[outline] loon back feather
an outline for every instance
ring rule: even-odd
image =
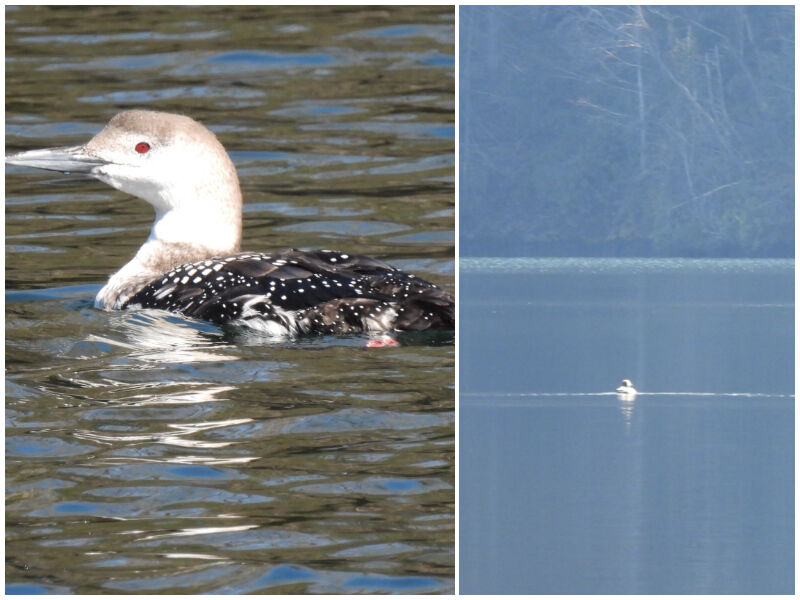
[[[223,258],[213,258],[180,266],[147,285],[128,301],[124,307],[159,308],[218,323],[245,320],[252,326],[261,327],[252,320],[265,319],[279,321],[287,334],[310,333],[352,333],[364,331],[454,329],[454,300],[451,294],[420,278],[407,274],[373,258],[327,251],[308,252],[293,249],[274,254],[245,253]],[[386,317],[392,317],[395,321],[389,325]]]

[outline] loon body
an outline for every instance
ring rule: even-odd
[[[620,394],[627,395],[633,395],[637,394],[637,390],[633,386],[632,381],[628,379],[623,379],[620,386],[616,388],[616,392]]]
[[[140,307],[166,310],[217,323],[239,322],[272,335],[325,334],[454,329],[454,298],[449,292],[374,258],[326,250],[316,251],[287,250],[276,253],[240,253],[242,200],[236,168],[213,133],[187,116],[133,109],[118,114],[84,146],[29,151],[6,157],[7,164],[67,172],[81,172],[152,204],[156,216],[149,236],[133,258],[111,277],[95,298],[95,307],[108,310]]]

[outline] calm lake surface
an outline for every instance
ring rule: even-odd
[[[459,540],[460,593],[609,594],[792,594],[794,587],[794,266],[791,260],[460,259]],[[633,400],[614,393],[622,378],[632,379],[640,393]]]
[[[94,296],[110,274],[126,262],[148,235],[153,213],[148,205],[89,179],[18,168],[6,168],[6,591],[10,593],[446,593],[454,590],[454,335],[400,337],[398,348],[367,348],[363,337],[323,338],[277,343],[247,333],[148,312],[105,313],[91,308]],[[374,255],[454,290],[454,12],[452,7],[88,7],[6,7],[6,152],[84,143],[121,109],[145,108],[190,114],[210,127],[228,149],[239,171],[245,199],[244,249],[328,248]]]

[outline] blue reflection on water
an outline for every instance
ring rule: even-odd
[[[382,486],[390,490],[397,491],[405,491],[410,490],[416,488],[420,486],[420,482],[413,480],[393,480],[382,482]]]
[[[32,595],[53,594],[57,593],[53,589],[46,586],[31,584],[7,584],[5,587],[5,593],[8,595]]]
[[[168,472],[182,477],[199,478],[215,478],[224,477],[224,473],[211,467],[203,465],[185,465],[183,466],[178,466],[168,469]]]
[[[347,586],[391,590],[398,590],[419,589],[436,586],[440,583],[433,578],[412,576],[406,577],[361,576],[350,579],[344,583]]]
[[[97,511],[97,504],[74,502],[65,502],[54,505],[55,512],[61,513],[80,514],[93,513]]]
[[[312,579],[316,577],[314,574],[306,570],[287,565],[281,565],[272,569],[264,576],[258,579],[257,583],[261,584],[266,583],[284,583]]]
[[[334,61],[332,57],[326,54],[290,54],[263,52],[239,51],[220,54],[209,59],[208,62],[243,63],[273,63],[290,64],[313,65],[325,65],[332,64]]]

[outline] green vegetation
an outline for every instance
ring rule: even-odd
[[[794,239],[794,8],[790,6],[540,6],[532,7],[461,7],[460,216],[461,253],[467,255],[601,254],[606,255],[792,256]]]

